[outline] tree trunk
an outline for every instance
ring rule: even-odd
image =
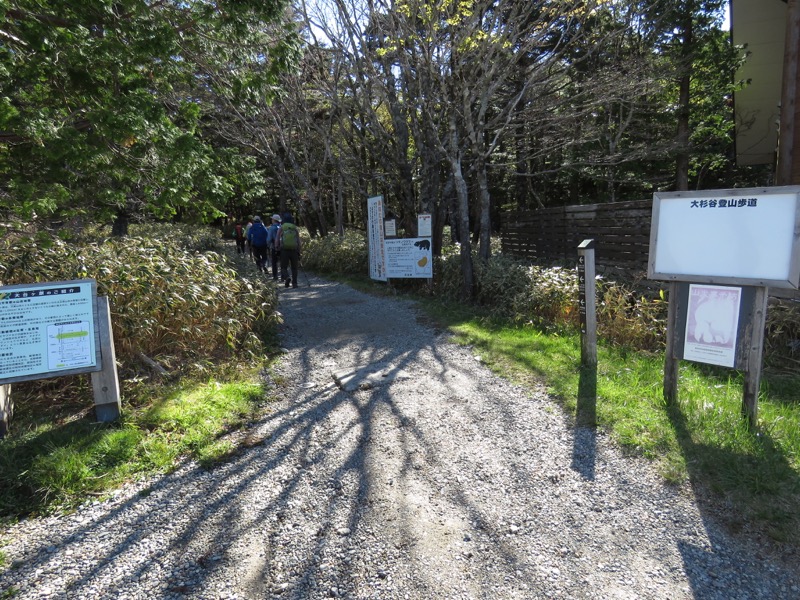
[[[480,195],[480,228],[479,255],[481,259],[488,260],[491,256],[491,214],[490,216],[491,202],[485,161],[481,158],[479,162],[477,175],[478,179]]]
[[[690,104],[690,83],[692,67],[693,19],[694,2],[688,2],[686,6],[682,24],[681,57],[680,63],[679,98],[677,133],[676,180],[676,191],[685,191],[689,189],[689,172]]]
[[[336,231],[339,236],[344,236],[345,231],[344,226],[344,206],[345,202],[343,194],[344,182],[340,172],[338,175],[338,184],[336,187],[335,195],[336,213]]]
[[[450,132],[450,162],[457,199],[459,228],[460,254],[463,281],[462,294],[464,299],[471,300],[473,296],[474,280],[474,271],[471,252],[470,227],[470,210],[467,184],[463,175],[458,137],[453,117],[451,117]]]
[[[114,237],[124,237],[128,235],[129,229],[130,216],[126,208],[120,208],[117,212],[113,223],[111,235]]]

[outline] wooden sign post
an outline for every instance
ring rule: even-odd
[[[597,333],[595,243],[593,239],[586,239],[578,246],[579,310],[581,332],[581,362],[578,391],[576,418],[578,425],[584,427],[595,427],[597,419]]]
[[[3,438],[8,432],[11,419],[13,415],[13,402],[11,396],[11,384],[6,384],[4,385],[0,385],[0,438]]]
[[[97,421],[104,422],[116,420],[121,413],[121,400],[108,298],[96,296],[96,281],[88,279],[84,280],[27,284],[0,287],[0,317],[19,325],[0,330],[0,371],[3,375],[0,379],[0,438],[7,434],[13,410],[11,383],[86,373],[91,373]]]
[[[582,367],[592,367],[597,365],[597,332],[595,244],[594,239],[586,239],[578,247],[579,310],[581,330],[581,359]]]
[[[800,286],[800,185],[770,188],[661,193],[654,194],[648,277],[670,281],[667,338],[664,374],[664,398],[669,404],[677,401],[678,366],[681,359],[727,367],[743,371],[745,376],[742,406],[742,414],[752,429],[757,426],[759,390],[769,287],[796,289]]]
[[[112,422],[119,418],[121,411],[121,398],[119,381],[116,366],[115,350],[112,331],[109,301],[107,297],[99,297],[95,300],[97,304],[98,326],[102,356],[101,371],[91,372],[91,378],[93,390],[96,417],[99,422]]]

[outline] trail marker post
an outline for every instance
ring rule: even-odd
[[[596,304],[596,288],[595,243],[593,239],[586,239],[578,247],[579,310],[581,330],[581,359],[582,367],[591,367],[597,365],[597,327]]]

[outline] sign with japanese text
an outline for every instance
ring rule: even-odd
[[[581,333],[585,334],[587,331],[586,327],[587,323],[586,300],[586,265],[585,256],[581,255],[578,259],[578,271],[579,293],[579,316]]]
[[[418,237],[432,237],[432,215],[429,213],[422,213],[418,215]]]
[[[800,186],[785,187],[662,193],[654,194],[648,275],[652,279],[706,283],[722,283],[789,288],[798,288],[800,284]]]
[[[98,371],[102,369],[96,321],[96,284],[94,280],[77,280],[75,281],[29,284],[0,287],[0,383],[33,379],[64,374]]]
[[[368,240],[369,258],[370,278],[375,280],[386,281],[387,277],[385,268],[384,245],[384,209],[382,196],[376,196],[367,199],[368,219],[367,230]]]
[[[433,278],[431,244],[429,238],[404,238],[402,239],[385,240],[386,264],[387,276],[391,278]]]

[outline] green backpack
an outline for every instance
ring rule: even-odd
[[[293,250],[298,248],[298,231],[296,226],[291,223],[284,223],[281,227],[281,249]]]

